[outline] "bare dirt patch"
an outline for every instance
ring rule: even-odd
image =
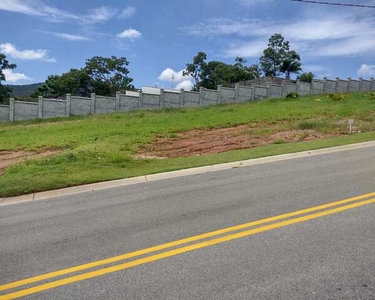
[[[60,152],[61,151],[55,150],[46,150],[46,151],[35,153],[37,152],[19,151],[0,151],[0,174],[4,173],[5,168],[6,168],[17,163],[23,162],[30,159],[34,159],[48,157],[56,154]]]
[[[315,130],[290,130],[276,131],[271,128],[266,128],[266,132],[259,131],[255,130],[251,125],[241,125],[236,127],[204,130],[193,130],[176,134],[174,138],[167,138],[163,137],[159,138],[153,143],[143,148],[140,154],[145,157],[164,157],[171,158],[184,157],[224,152],[232,150],[247,149],[272,144],[279,144],[312,140],[331,137],[340,135],[336,133],[322,133]]]

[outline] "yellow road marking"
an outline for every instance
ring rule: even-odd
[[[231,227],[226,228],[195,236],[163,244],[156,246],[133,252],[105,259],[89,263],[52,272],[6,284],[0,286],[0,292],[18,287],[64,275],[100,266],[143,255],[177,246],[207,238],[213,237],[219,235],[259,225],[292,217],[328,208],[340,205],[375,196],[375,192],[370,193],[350,198],[318,206],[280,215],[259,220]]]
[[[77,282],[111,273],[141,265],[181,254],[214,245],[245,237],[287,226],[308,221],[314,219],[345,211],[359,207],[375,203],[375,198],[371,199],[344,206],[292,219],[276,223],[237,233],[198,243],[172,250],[136,260],[113,266],[58,280],[5,295],[0,296],[0,300],[5,300],[14,299],[43,291]]]

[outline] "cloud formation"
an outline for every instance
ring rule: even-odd
[[[136,8],[132,6],[128,6],[130,7],[127,7],[123,10],[122,11],[119,15],[118,18],[122,19],[126,19],[132,17],[136,12]]]
[[[134,29],[130,28],[130,29],[125,30],[117,35],[118,38],[125,39],[129,39],[133,41],[133,40],[140,39],[142,35],[142,33]]]
[[[292,20],[280,19],[268,19],[246,18],[241,19],[219,18],[208,19],[188,27],[183,27],[182,30],[189,35],[198,37],[223,38],[230,39],[229,47],[223,50],[223,55],[233,57],[237,56],[252,57],[258,57],[262,50],[267,47],[268,39],[273,33],[281,33],[286,39],[290,41],[293,48],[308,56],[339,56],[369,54],[374,53],[375,43],[375,16],[368,14],[361,14],[357,13],[347,14],[333,14],[329,12],[325,12],[314,15],[309,15],[303,18],[300,17]]]
[[[4,76],[5,74],[6,82],[13,83],[23,80],[25,80],[27,81],[32,79],[30,78],[24,74],[20,73],[16,73],[12,70],[4,69],[3,72]]]
[[[375,76],[375,65],[362,64],[357,73],[359,74],[357,75],[364,77],[368,77]]]
[[[58,22],[75,22],[83,24],[89,24],[102,23],[112,19],[117,16],[124,18],[132,16],[135,12],[135,7],[128,7],[121,11],[117,8],[113,8],[108,6],[103,6],[90,9],[84,14],[77,14],[49,5],[45,0],[0,0],[0,10],[16,13],[18,13],[41,18],[47,21]]]
[[[190,90],[193,88],[193,85],[191,76],[183,76],[183,74],[184,70],[179,71],[177,72],[170,68],[167,68],[159,75],[158,80],[172,83],[177,84],[175,88],[177,89],[181,89]]]
[[[18,50],[15,45],[14,45],[10,43],[3,43],[5,44],[0,44],[0,52],[15,59],[26,60],[42,60],[50,62],[55,62],[57,61],[53,58],[49,58],[47,50],[40,49],[34,50]]]

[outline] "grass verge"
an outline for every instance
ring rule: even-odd
[[[0,178],[0,197],[5,197],[115,179],[124,178],[214,164],[322,148],[375,140],[375,104],[365,93],[356,93],[339,102],[330,99],[323,96],[314,96],[290,100],[285,99],[230,105],[222,105],[202,108],[160,111],[145,111],[127,114],[118,114],[81,117],[75,117],[67,119],[43,120],[0,125],[0,151],[15,151],[19,150],[38,151],[49,149],[60,149],[63,153],[49,158],[32,160],[9,167]],[[143,146],[161,136],[173,136],[177,132],[201,128],[227,127],[243,124],[259,124],[260,129],[265,128],[269,125],[274,129],[279,126],[280,130],[291,129],[313,129],[323,132],[347,133],[347,121],[350,117],[355,119],[357,131],[364,132],[356,134],[324,139],[294,143],[280,143],[254,148],[207,155],[161,160],[136,160],[132,158]]]

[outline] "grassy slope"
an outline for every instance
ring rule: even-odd
[[[81,118],[75,117],[63,120],[49,120],[0,125],[0,150],[23,150],[62,149],[62,154],[51,158],[31,161],[8,168],[5,174],[0,176],[0,196],[10,196],[92,182],[128,177],[197,166],[238,160],[345,144],[371,140],[375,140],[375,102],[371,101],[367,95],[358,93],[342,101],[335,102],[323,96],[315,96],[291,100],[271,100],[261,102],[202,108],[152,112],[146,111],[127,114],[98,115]],[[279,130],[294,129],[314,129],[324,132],[346,132],[348,118],[354,118],[359,129],[364,133],[336,138],[289,144],[281,144],[217,154],[194,157],[163,160],[132,160],[131,155],[137,152],[139,148],[153,140],[158,136],[173,136],[175,132],[198,128],[223,127],[249,123],[259,123],[259,127],[276,126]]]

